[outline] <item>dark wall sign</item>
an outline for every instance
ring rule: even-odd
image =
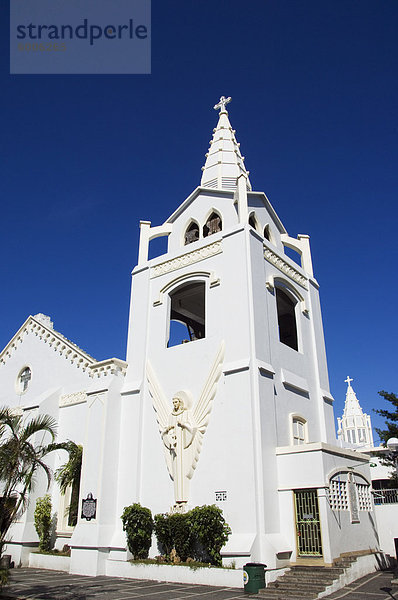
[[[81,518],[85,518],[88,522],[89,521],[96,518],[97,499],[94,499],[91,493],[89,493],[86,499],[82,499],[82,507]]]

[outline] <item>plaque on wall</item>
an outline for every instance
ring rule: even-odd
[[[353,473],[350,472],[348,475],[348,493],[349,503],[351,518],[351,523],[360,523],[359,514],[358,500],[357,498],[356,487],[354,478]]]
[[[86,499],[82,499],[82,507],[81,518],[85,518],[88,522],[89,521],[96,518],[96,513],[97,499],[94,499],[91,493],[88,493],[87,497]]]

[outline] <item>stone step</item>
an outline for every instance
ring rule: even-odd
[[[337,561],[335,561],[334,565],[335,567],[348,568],[355,562],[355,559],[341,559]]]
[[[342,567],[293,567],[289,573],[296,573],[298,576],[302,573],[311,573],[314,575],[322,574],[323,573],[337,577],[342,574],[346,570]]]
[[[290,596],[288,597],[295,596],[301,598],[309,597],[313,598],[314,597],[316,598],[319,592],[311,590],[304,591],[279,589],[271,588],[268,587],[261,590],[259,590],[259,594],[276,598],[281,595],[286,596]]]
[[[261,600],[314,600],[318,597],[318,593],[301,593],[284,591],[270,590],[267,588],[259,591],[259,595],[261,595]]]
[[[275,590],[295,590],[298,592],[304,592],[307,590],[312,591],[317,590],[321,591],[327,587],[333,584],[335,580],[331,581],[325,582],[313,582],[287,583],[287,582],[276,586],[269,584],[266,589]]]
[[[317,566],[294,565],[279,578],[275,581],[271,582],[267,587],[259,591],[262,600],[316,600],[321,592],[322,592],[335,581],[350,567],[355,560],[349,557],[345,557],[335,562],[333,567]]]
[[[333,580],[338,578],[340,574],[334,573],[320,573],[314,574],[310,573],[304,574],[290,573],[290,572],[283,575],[283,578],[280,578],[279,581],[299,581],[308,580],[313,581],[311,580],[320,581],[329,580],[333,581]]]
[[[270,583],[267,587],[273,589],[290,589],[303,590],[307,589],[311,590],[315,589],[323,589],[328,583],[321,581],[286,581],[282,580],[284,581]]]
[[[295,565],[291,567],[291,571],[302,572],[312,572],[316,573],[321,572],[340,572],[340,573],[344,571],[344,567],[336,566],[331,567],[321,566],[311,566]]]

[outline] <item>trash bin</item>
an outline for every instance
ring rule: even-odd
[[[0,568],[3,569],[9,569],[12,567],[11,556],[12,555],[5,554],[1,556],[0,561]]]
[[[260,563],[248,563],[243,566],[243,571],[244,593],[258,593],[259,589],[265,588],[265,569],[267,565]]]

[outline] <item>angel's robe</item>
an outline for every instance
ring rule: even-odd
[[[191,445],[197,429],[192,426],[190,415],[187,409],[180,409],[176,412],[174,411],[169,415],[168,426],[164,431],[162,435],[163,442],[170,454],[175,499],[175,503],[188,502],[189,494],[189,481],[188,476],[191,466]]]

